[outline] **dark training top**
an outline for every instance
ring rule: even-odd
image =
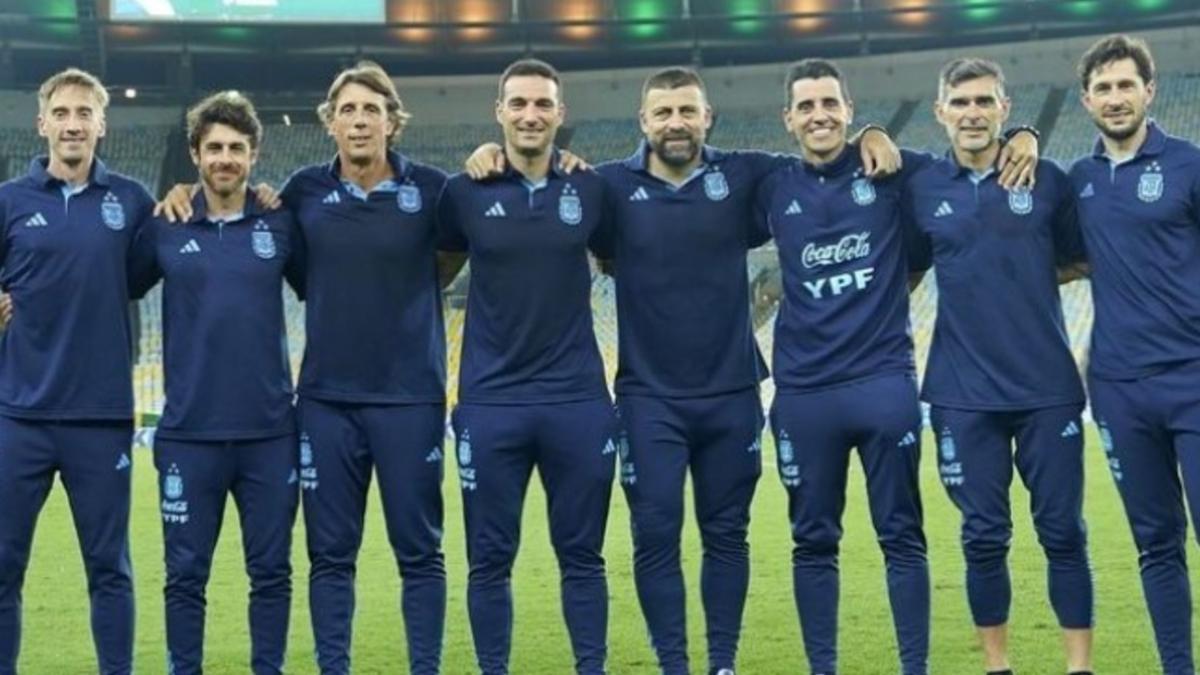
[[[1007,191],[998,184],[995,170],[980,175],[958,164],[952,153],[917,172],[909,181],[905,211],[914,235],[910,252],[912,267],[923,270],[936,266],[938,298],[936,323],[921,398],[935,405],[968,410],[1023,410],[1084,402],[1084,393],[1066,333],[1057,279],[1057,268],[1083,259],[1083,252],[1072,190],[1065,173],[1051,161],[1041,160],[1036,169],[1035,188]]]
[[[620,362],[615,383],[616,393],[672,397],[700,397],[734,392],[754,387],[768,374],[754,337],[746,259],[747,251],[764,243],[767,237],[754,226],[754,186],[784,159],[780,156],[757,152],[728,152],[705,146],[702,150],[703,164],[679,187],[651,175],[648,168],[649,147],[644,141],[641,148],[628,159],[603,164],[598,170],[608,182],[613,196],[613,219],[598,241],[598,257],[614,260]]]
[[[135,243],[130,283],[133,296],[141,297],[162,278],[163,355],[166,402],[156,434],[160,438],[196,441],[229,441],[268,438],[294,433],[293,395],[287,349],[282,287],[285,272],[302,294],[303,273],[294,267],[295,227],[289,211],[264,212],[257,207],[252,194],[247,193],[245,214],[223,222],[207,219],[204,194],[200,193],[193,200],[194,214],[190,221],[175,225],[162,218],[153,219]]]
[[[1155,123],[1150,123],[1148,136],[1134,157],[1118,164],[1107,158],[1102,142],[1098,139],[1093,154],[1075,161],[1069,175],[1079,206],[1079,215],[1090,266],[1095,315],[1090,358],[1090,375],[1101,379],[1128,380],[1158,373],[1178,364],[1200,360],[1200,148],[1185,140],[1167,135]]]
[[[4,226],[0,247],[0,287],[12,296],[15,316],[0,336],[0,414],[18,418],[56,420],[130,420],[133,414],[131,333],[128,317],[127,254],[136,235],[150,216],[154,202],[143,187],[129,178],[108,171],[100,160],[94,160],[87,184],[75,191],[47,172],[47,157],[32,161],[28,174],[0,185],[0,225]]]
[[[534,185],[510,168],[502,175],[477,182],[462,174],[451,177],[439,202],[440,247],[468,253],[471,270],[461,357],[459,399],[467,403],[514,404],[566,402],[607,396],[603,366],[594,334],[590,301],[591,273],[588,258],[589,243],[606,216],[608,196],[604,180],[593,171],[566,175],[554,167],[543,182]]]
[[[291,176],[283,188],[282,199],[300,226],[304,242],[303,265],[306,271],[306,345],[298,388],[301,396],[327,401],[366,404],[440,403],[444,401],[446,376],[445,331],[437,269],[436,232],[436,200],[445,183],[445,173],[389,151],[388,160],[396,177],[374,187],[369,194],[342,178],[338,160],[301,169]]]

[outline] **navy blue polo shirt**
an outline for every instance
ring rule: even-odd
[[[440,288],[437,280],[436,200],[445,183],[445,173],[389,151],[394,178],[374,187],[369,193],[341,178],[339,159],[302,169],[289,177],[281,197],[303,231],[306,278],[306,344],[298,388],[301,396],[328,401],[367,404],[439,403],[444,401],[446,372],[445,337]]]
[[[274,437],[294,433],[292,380],[288,361],[282,287],[285,272],[299,284],[303,274],[294,267],[294,224],[287,210],[268,212],[258,209],[252,194],[247,193],[245,213],[225,221],[207,219],[205,197],[202,192],[193,199],[193,217],[185,223],[173,224],[162,218],[153,218],[136,241],[130,275],[131,291],[140,298],[162,278],[163,355],[166,402],[156,433],[159,438],[198,441],[232,441]]]
[[[0,415],[30,419],[97,420],[130,420],[133,414],[131,333],[128,318],[127,256],[135,236],[149,217],[154,203],[142,185],[108,170],[100,160],[94,160],[87,184],[75,190],[47,173],[47,157],[32,161],[28,174],[0,185],[0,287],[12,296],[15,316],[0,336]]]
[[[776,387],[783,392],[818,389],[893,373],[913,373],[913,346],[910,333],[905,240],[900,213],[905,180],[929,159],[923,155],[903,150],[903,172],[881,179],[866,178],[858,149],[848,146],[835,160],[818,166],[797,159],[767,177],[759,187],[757,199],[758,224],[776,238],[783,277],[784,294],[775,326],[773,368]]]
[[[1038,161],[1035,188],[1009,191],[999,186],[995,170],[980,175],[958,164],[952,153],[915,173],[909,181],[905,211],[913,228],[912,267],[923,270],[936,265],[938,294],[936,323],[921,398],[935,405],[970,410],[1019,410],[1084,402],[1084,394],[1064,324],[1056,269],[1084,259],[1073,193],[1065,172],[1050,160]]]
[[[706,146],[702,150],[702,165],[679,187],[651,175],[648,168],[649,147],[646,142],[628,159],[606,163],[597,168],[612,190],[614,216],[610,228],[598,241],[598,256],[613,260],[618,315],[619,365],[614,389],[620,394],[684,397],[710,396],[753,388],[768,374],[754,337],[746,262],[747,251],[766,242],[754,224],[754,194],[757,183],[784,160],[780,156],[757,152],[728,152]]]
[[[1144,377],[1183,363],[1200,359],[1200,148],[1183,139],[1167,135],[1152,121],[1145,141],[1133,158],[1117,164],[1108,159],[1099,138],[1092,155],[1077,160],[1070,170],[1070,179],[1078,200],[1080,219],[1090,265],[1095,314],[1090,360],[1090,374],[1101,379],[1124,380]]]
[[[544,181],[535,185],[511,169],[502,175],[477,182],[462,174],[450,177],[439,204],[441,241],[444,249],[467,251],[471,268],[460,370],[459,400],[468,403],[505,404],[553,403],[607,396],[602,362],[594,334],[590,301],[591,275],[588,257],[589,243],[606,215],[606,187],[602,178],[592,171],[567,176],[553,168]]]

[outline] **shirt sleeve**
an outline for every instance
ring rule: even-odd
[[[300,186],[299,173],[297,172],[287,178],[282,187],[279,196],[284,207],[294,213],[298,213],[301,189]]]
[[[1081,227],[1079,222],[1077,198],[1065,174],[1060,174],[1056,187],[1059,194],[1052,222],[1056,265],[1060,267],[1085,261],[1086,256]]]
[[[937,160],[936,155],[928,152],[917,151],[906,149],[901,149],[902,167],[899,173],[899,177],[902,181],[906,181],[912,176],[923,169],[930,164]]]
[[[751,248],[763,245],[772,238],[772,233],[770,215],[770,204],[776,181],[770,175],[756,185],[748,226],[748,237]]]
[[[616,245],[616,224],[619,205],[616,198],[616,192],[607,180],[603,180],[603,198],[600,221],[589,239],[589,249],[596,258],[602,260],[610,260],[614,258]]]
[[[1198,158],[1194,165],[1193,169],[1190,173],[1193,178],[1193,182],[1190,197],[1190,213],[1193,224],[1200,228],[1200,158]]]
[[[772,153],[761,151],[744,151],[739,154],[745,158],[750,168],[751,175],[756,182],[764,178],[777,170],[787,166],[794,158],[790,155],[779,153]]]
[[[307,248],[302,229],[293,217],[288,215],[285,219],[288,230],[288,236],[290,244],[290,251],[284,267],[284,278],[302,302],[306,299]]]
[[[448,182],[443,188],[437,200],[437,246],[439,250],[460,252],[468,250],[468,240],[461,226],[451,184]]]
[[[915,214],[915,199],[911,191],[906,189],[903,193],[902,206],[900,210],[900,218],[906,258],[909,272],[926,272],[933,266],[933,253],[931,239],[920,227]]]
[[[3,270],[5,265],[8,250],[9,228],[8,204],[5,196],[0,195],[0,274]]]
[[[127,262],[129,294],[132,299],[141,299],[163,276],[157,257],[157,246],[158,232],[160,225],[157,220],[153,218],[138,227],[133,239]]]

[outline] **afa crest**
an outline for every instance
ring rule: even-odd
[[[944,430],[939,442],[939,449],[942,460],[946,462],[953,462],[956,458],[956,447],[952,436],[948,430]]]
[[[120,200],[111,192],[107,192],[104,197],[101,204],[101,216],[105,226],[112,230],[116,231],[123,230],[126,225],[126,219],[124,210]]]
[[[1164,189],[1164,179],[1158,162],[1152,162],[1141,176],[1138,185],[1138,198],[1142,201],[1148,203],[1156,202],[1162,197]]]
[[[1014,188],[1008,192],[1008,202],[1011,212],[1018,215],[1026,215],[1032,212],[1033,206],[1033,199],[1032,192],[1027,188]]]
[[[266,223],[260,219],[255,223],[252,235],[252,249],[255,255],[262,259],[272,259],[278,254],[274,237]]]
[[[172,464],[167,474],[164,479],[163,488],[163,492],[166,499],[171,500],[178,500],[183,496],[184,488],[184,483],[176,465]]]
[[[559,199],[558,209],[560,218],[564,224],[575,226],[581,223],[583,216],[583,210],[581,201],[577,191],[572,185],[568,183],[564,187]]]
[[[858,178],[852,182],[851,191],[854,202],[860,206],[866,206],[875,202],[876,198],[876,191],[872,182],[867,178]]]
[[[793,462],[795,458],[794,446],[786,432],[782,432],[779,436],[777,445],[780,464],[789,464]]]
[[[397,195],[397,205],[402,212],[411,214],[418,213],[422,207],[422,199],[420,191],[418,187],[410,182],[400,186]]]
[[[458,438],[457,447],[457,455],[460,466],[466,466],[470,464],[472,460],[472,451],[469,433],[469,430],[464,429],[462,433]]]
[[[721,201],[728,197],[730,192],[727,181],[723,173],[718,170],[708,172],[704,176],[704,187],[706,195],[711,201]]]

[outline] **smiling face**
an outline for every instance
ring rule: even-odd
[[[388,114],[386,97],[370,88],[355,81],[344,85],[337,95],[326,123],[328,131],[335,140],[340,155],[349,162],[360,165],[370,164],[386,156],[389,140],[395,131],[395,124]]]
[[[1123,58],[1097,67],[1090,75],[1088,87],[1082,94],[1083,105],[1102,134],[1114,140],[1120,141],[1132,137],[1145,125],[1148,108],[1154,98],[1155,86],[1153,81],[1148,83],[1143,80],[1133,59]]]
[[[826,76],[817,78],[805,78],[794,81],[791,86],[790,103],[783,116],[785,126],[790,134],[797,140],[806,159],[811,161],[824,162],[836,157],[846,145],[847,130],[853,119],[853,104],[845,99],[838,78]]]
[[[217,123],[211,125],[199,140],[197,147],[191,149],[192,160],[199,170],[201,180],[207,190],[222,198],[227,198],[245,190],[251,170],[257,158],[257,150],[253,145],[253,138],[227,125]]]
[[[539,75],[514,75],[505,80],[502,89],[502,98],[497,101],[495,113],[497,121],[502,127],[508,149],[518,154],[533,157],[549,152],[558,130],[565,118],[565,108],[560,99],[559,85],[552,79]]]
[[[968,79],[956,85],[944,85],[941,99],[935,105],[935,113],[938,120],[944,127],[955,150],[970,153],[982,152],[997,143],[1002,126],[1008,118],[1011,103],[1005,96],[996,78],[990,75]]]
[[[70,84],[58,88],[52,93],[39,113],[37,123],[39,135],[47,140],[51,161],[74,167],[91,163],[99,140],[104,137],[106,129],[103,105],[93,88],[80,85]]]
[[[676,167],[685,166],[696,161],[712,124],[712,111],[701,88],[695,84],[670,89],[652,88],[646,91],[639,114],[641,129],[653,153],[666,165]]]

